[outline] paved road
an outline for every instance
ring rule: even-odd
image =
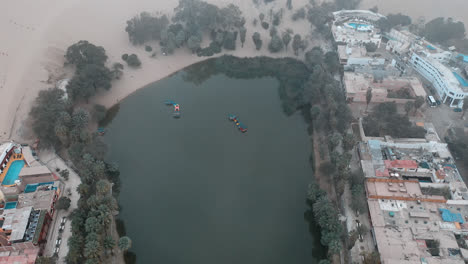
[[[60,196],[67,196],[71,199],[71,203],[70,207],[67,211],[61,210],[55,213],[54,217],[51,224],[44,253],[45,256],[50,256],[54,255],[55,243],[60,234],[59,232],[60,222],[62,218],[68,216],[73,210],[77,208],[77,204],[79,197],[79,195],[76,190],[81,181],[78,175],[66,165],[64,161],[53,152],[49,151],[40,151],[39,156],[40,160],[44,162],[51,171],[55,172],[58,167],[61,170],[68,169],[70,173],[68,181],[64,181],[65,186]],[[68,252],[68,240],[71,235],[71,221],[67,220],[64,230],[61,235],[62,241],[60,246],[60,250],[58,254],[58,263],[65,263],[65,258]],[[71,195],[67,194],[70,189]]]
[[[343,195],[343,200],[347,202],[344,207],[345,211],[346,219],[347,217],[346,223],[348,231],[351,231],[357,229],[357,220],[362,224],[366,226],[370,229],[371,225],[369,221],[368,213],[362,214],[358,216],[356,214],[350,207],[350,202],[352,199],[350,188],[348,183],[345,183],[345,189]],[[351,250],[351,259],[354,261],[361,260],[360,254],[363,252],[374,252],[375,248],[374,242],[370,232],[368,232],[364,237],[362,242],[358,239],[354,246]],[[361,170],[359,163],[360,162],[355,147],[352,152],[352,158],[350,164],[352,172],[356,171]]]

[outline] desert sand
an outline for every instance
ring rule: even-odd
[[[0,11],[0,31],[2,35],[0,43],[0,103],[2,107],[0,114],[0,141],[11,139],[28,142],[34,139],[28,124],[28,114],[39,91],[55,86],[56,81],[65,77],[70,77],[74,69],[64,67],[64,55],[67,47],[80,40],[87,40],[96,45],[103,46],[109,57],[108,63],[122,62],[121,55],[125,53],[136,53],[142,61],[142,67],[138,69],[125,68],[123,77],[113,82],[110,92],[102,92],[92,101],[110,107],[138,89],[167,76],[189,65],[207,59],[206,57],[198,57],[184,48],[176,50],[175,55],[163,56],[159,52],[156,58],[150,58],[150,53],[144,51],[143,46],[132,46],[125,31],[126,21],[143,10],[151,13],[160,12],[170,15],[178,4],[178,0],[49,0],[16,0],[3,2]],[[309,0],[293,0],[293,11],[286,10],[286,0],[256,7],[251,0],[235,1],[246,19],[247,36],[245,45],[241,49],[239,39],[236,51],[221,53],[244,57],[266,55],[275,57],[294,56],[291,45],[287,51],[271,55],[267,50],[269,31],[262,29],[259,23],[255,28],[252,22],[262,11],[268,18],[268,12],[272,7],[274,11],[284,8],[283,20],[278,28],[280,33],[288,28],[308,39],[309,47],[320,43],[316,36],[312,37],[312,28],[306,20],[292,21],[291,16],[295,10],[306,5]],[[256,31],[261,33],[263,41],[262,50],[256,52],[251,36]],[[233,2],[232,0],[206,0],[221,7]],[[158,51],[158,43],[149,43]]]
[[[451,17],[458,21],[464,22],[465,26],[468,27],[468,1],[464,0],[362,0],[361,5],[361,9],[367,9],[376,6],[378,7],[380,13],[386,15],[390,13],[401,13],[410,16],[415,21],[420,18],[424,18],[426,22],[438,17]]]

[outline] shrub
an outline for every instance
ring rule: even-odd
[[[69,172],[66,168],[65,170],[63,170],[59,172],[60,176],[66,180],[67,182],[69,178]]]
[[[269,23],[265,22],[261,22],[263,23],[261,24],[264,29],[267,30],[269,27]]]
[[[66,210],[70,207],[71,201],[68,197],[60,197],[57,202],[55,206],[56,209],[59,210]]]
[[[147,45],[145,47],[145,51],[150,52],[152,51],[152,47]]]
[[[121,60],[127,61],[127,60],[129,56],[128,54],[123,54],[121,58],[123,59]]]
[[[136,54],[133,54],[129,55],[126,61],[129,66],[133,67],[137,67],[141,66],[141,62],[137,56]]]

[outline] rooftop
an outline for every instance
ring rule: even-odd
[[[41,165],[41,166],[28,167],[24,167],[21,171],[19,175],[19,177],[26,177],[40,175],[51,174],[51,171],[45,166]]]
[[[416,53],[438,70],[439,74],[443,77],[450,89],[451,90],[457,93],[468,93],[468,88],[467,86],[463,86],[454,74],[454,71],[450,69],[446,66],[437,60],[432,58],[428,53],[427,51],[417,51]]]
[[[453,206],[437,203],[419,203],[415,201],[402,201],[369,199],[368,203],[378,247],[381,256],[385,263],[420,263],[421,258],[426,259],[430,263],[463,263],[459,250],[460,247],[457,242],[455,234],[468,231],[468,225],[444,221],[440,209],[446,210],[455,215],[460,214],[464,217],[468,215],[468,206]],[[433,240],[439,240],[440,256],[433,256],[428,252],[429,242]]]
[[[34,264],[38,255],[39,251],[39,247],[31,247],[33,248],[17,249],[11,249],[3,251],[0,252],[0,264]],[[12,247],[7,247],[10,248]]]
[[[374,82],[374,76],[371,74],[367,74],[351,72],[345,72],[343,77],[345,85],[346,92],[349,94],[366,93],[369,87],[371,88],[373,94],[378,93],[383,93],[386,98],[388,91],[396,91],[402,89],[408,88],[414,96],[420,96],[425,97],[426,93],[424,89],[420,80],[414,77],[403,77],[387,76],[377,82]]]
[[[19,194],[17,208],[32,207],[35,209],[40,210],[50,210],[51,207],[54,201],[54,199],[56,195],[56,191],[54,190],[37,190],[37,191],[29,193],[25,193]]]
[[[0,217],[4,219],[3,226],[2,224],[2,229],[7,230],[11,230],[11,234],[8,240],[12,242],[22,240],[25,234],[28,224],[30,216],[33,210],[32,206],[27,207],[5,210]]]

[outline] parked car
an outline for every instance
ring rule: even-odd
[[[464,111],[460,108],[456,108],[452,111],[457,112],[461,112]]]
[[[438,106],[441,105],[441,101],[437,99],[436,98],[436,103]]]

